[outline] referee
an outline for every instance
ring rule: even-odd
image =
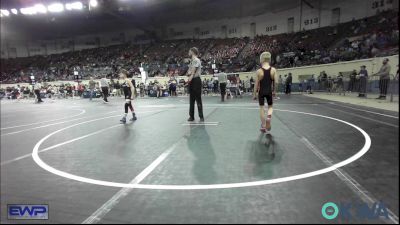
[[[199,52],[197,48],[194,47],[189,50],[189,57],[191,57],[191,61],[189,65],[188,74],[188,87],[190,98],[190,105],[189,114],[190,116],[188,120],[190,122],[194,121],[194,105],[196,101],[197,103],[198,111],[200,119],[200,122],[204,122],[204,120],[202,102],[201,96],[202,92],[202,83],[200,78],[201,72],[201,62],[199,58],[197,57]]]

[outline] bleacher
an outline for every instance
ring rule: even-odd
[[[258,62],[258,55],[264,51],[270,51],[273,56],[272,62],[276,67],[281,68],[329,63],[352,60],[398,53],[398,12],[388,11],[372,17],[340,24],[336,26],[326,27],[287,34],[257,36],[253,39],[245,38],[205,39],[193,40],[189,39],[179,40],[172,40],[139,45],[127,44],[96,48],[51,55],[1,60],[1,81],[5,83],[14,83],[26,81],[32,73],[39,79],[56,80],[71,80],[73,69],[79,67],[84,76],[90,76],[99,77],[105,74],[116,77],[116,72],[122,68],[128,69],[131,75],[139,74],[138,68],[142,63],[151,76],[183,75],[187,69],[187,52],[190,47],[198,47],[200,51],[200,56],[203,62],[203,74],[213,73],[212,64],[216,63],[218,68],[222,68],[227,72],[246,72],[256,69]]]

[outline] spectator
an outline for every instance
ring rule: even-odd
[[[286,87],[285,90],[286,90],[285,94],[290,95],[291,93],[292,78],[292,74],[290,73],[289,73],[287,78],[285,82]]]
[[[337,93],[338,91],[340,95],[343,92],[344,88],[343,76],[342,72],[339,72],[339,74],[336,79],[337,84],[336,89]]]
[[[309,94],[313,94],[312,90],[314,86],[315,80],[314,75],[310,75],[312,76],[308,79],[307,86],[307,90]]]
[[[355,91],[356,87],[356,78],[357,74],[356,70],[353,70],[350,75],[349,80],[350,78],[349,83],[347,91],[350,92],[350,93]]]
[[[227,83],[227,77],[226,73],[222,72],[219,75],[218,73],[218,78],[220,86],[221,102],[224,102],[225,100],[226,91]]]
[[[94,77],[90,77],[89,84],[89,89],[90,99],[91,101],[95,90],[96,84],[96,83],[93,78]]]
[[[38,103],[39,103],[43,102],[41,98],[41,92],[42,86],[40,82],[40,80],[37,80],[34,86],[34,90],[36,97]]]
[[[283,93],[284,86],[284,82],[282,78],[282,75],[279,75],[278,82],[278,92]]]
[[[359,93],[358,97],[366,97],[367,85],[368,77],[368,73],[365,65],[363,65],[360,70],[359,75],[358,74],[360,88],[359,89]]]
[[[104,75],[104,77],[100,79],[99,85],[101,89],[103,97],[103,99],[104,103],[108,103],[108,99],[107,98],[109,94],[109,85],[108,81],[106,77],[108,75]]]
[[[385,100],[386,98],[388,88],[390,80],[390,72],[391,68],[389,64],[388,65],[389,59],[387,58],[383,60],[383,64],[378,73],[372,76],[379,76],[380,80],[379,81],[379,86],[380,94],[378,98],[376,99],[380,99]]]
[[[114,86],[114,87],[116,91],[116,96],[120,97],[121,95],[121,86],[119,82],[120,81],[117,81]]]

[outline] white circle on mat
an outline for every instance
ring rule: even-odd
[[[357,126],[346,121],[331,117],[317,114],[289,110],[275,109],[275,111],[289,112],[294,113],[307,115],[324,118],[343,123],[358,130],[364,137],[365,141],[364,146],[357,153],[342,161],[325,168],[310,172],[284,177],[265,180],[247,182],[218,184],[200,185],[163,185],[141,184],[134,184],[113,182],[93,179],[75,175],[54,168],[45,163],[39,156],[39,148],[42,143],[53,135],[65,130],[88,122],[88,121],[76,124],[60,129],[49,134],[36,143],[33,149],[32,156],[35,162],[41,167],[47,171],[56,175],[69,179],[86,183],[104,186],[126,188],[144,189],[165,190],[197,190],[218,189],[222,189],[246,187],[250,187],[257,186],[280,183],[303,179],[312,177],[331,172],[339,168],[349,164],[357,160],[367,153],[371,145],[371,138],[364,130]],[[97,119],[96,121],[101,119]]]

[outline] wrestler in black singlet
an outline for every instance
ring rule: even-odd
[[[265,104],[265,97],[267,100],[267,102],[270,107],[273,103],[272,90],[272,83],[273,81],[271,77],[271,68],[273,67],[271,67],[268,69],[261,68],[263,71],[264,76],[263,77],[260,81],[259,88],[258,96],[259,98],[259,105],[262,106]]]
[[[125,124],[126,122],[126,117],[128,113],[128,109],[130,109],[132,113],[132,117],[131,121],[133,121],[137,120],[137,118],[134,111],[132,104],[132,93],[131,88],[125,79],[124,81],[121,85],[121,87],[123,91],[125,98],[125,103],[124,108],[125,112],[124,116],[120,121]]]
[[[132,96],[131,88],[130,87],[125,80],[121,85],[122,88],[124,93],[125,99],[129,99],[130,100]]]

